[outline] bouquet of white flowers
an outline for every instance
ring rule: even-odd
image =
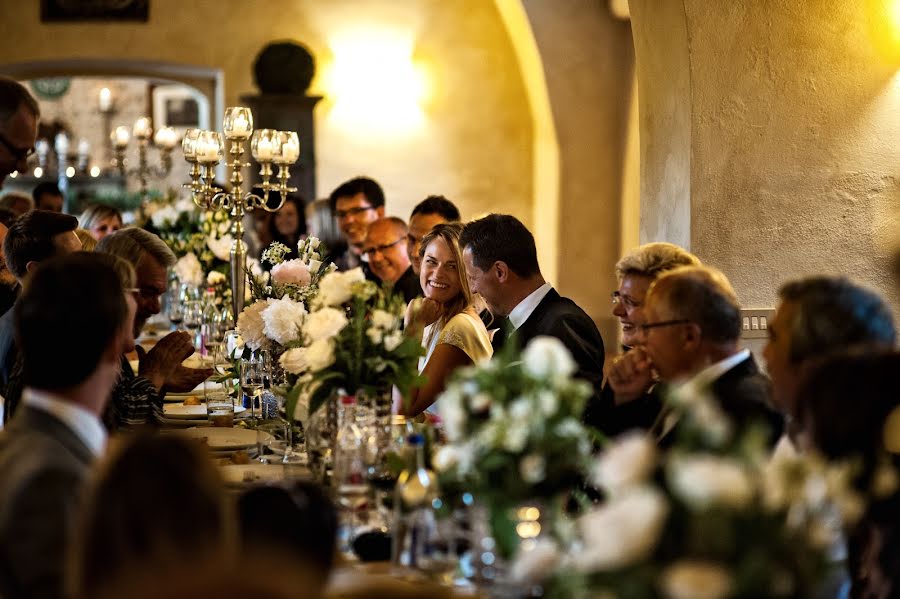
[[[296,335],[286,343],[280,362],[290,379],[291,389],[288,395],[289,414],[302,395],[310,414],[316,411],[335,390],[343,389],[351,393],[365,391],[375,395],[389,391],[393,384],[404,394],[418,381],[417,361],[422,352],[421,345],[401,331],[404,309],[402,299],[365,280],[362,270],[358,268],[345,272],[328,272],[318,282],[317,293],[310,303],[310,309],[297,323]]]
[[[514,526],[506,516],[515,505],[536,500],[554,503],[558,513],[560,500],[578,487],[591,451],[591,436],[580,420],[590,388],[587,383],[572,379],[576,366],[570,354],[558,339],[538,336],[529,343],[520,357],[510,350],[496,356],[489,362],[459,370],[440,397],[441,417],[448,443],[436,452],[433,462],[440,475],[442,487],[451,486],[467,490],[490,511],[494,537],[505,555],[512,555],[517,545]]]

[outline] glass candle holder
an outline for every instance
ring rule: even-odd
[[[249,108],[243,107],[229,107],[226,110],[223,122],[223,129],[226,139],[231,140],[244,140],[249,139],[253,131],[253,122],[252,113]]]
[[[191,128],[186,131],[182,141],[182,148],[185,160],[192,163],[197,161],[197,145],[201,129]]]
[[[256,161],[260,163],[272,162],[275,156],[280,150],[280,143],[279,132],[272,129],[260,129],[253,132],[251,140],[251,154]]]

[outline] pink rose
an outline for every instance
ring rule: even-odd
[[[272,269],[271,273],[273,281],[279,284],[292,284],[301,286],[310,284],[311,276],[309,271],[305,264],[299,259],[292,259],[276,265]]]

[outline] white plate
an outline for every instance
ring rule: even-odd
[[[276,482],[284,479],[284,467],[280,464],[274,464],[253,463],[249,464],[232,464],[220,466],[220,472],[225,483],[233,485],[260,482]]]
[[[257,447],[257,431],[252,429],[235,428],[202,427],[204,428],[191,428],[178,431],[174,433],[196,439],[205,439],[208,447],[212,451],[235,450],[253,448]],[[259,433],[267,436],[267,433]]]
[[[207,382],[198,384],[193,390],[185,392],[168,392],[166,396],[171,396],[175,397],[179,396],[184,397],[192,395],[202,395],[204,391],[204,385],[206,385],[206,391],[220,391],[224,390],[222,383],[214,381],[205,381]]]
[[[205,402],[198,405],[185,405],[182,403],[166,403],[164,406],[164,415],[166,418],[183,419],[207,419],[207,407]],[[247,409],[242,406],[235,406],[235,415],[241,414]]]

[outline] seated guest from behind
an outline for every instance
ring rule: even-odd
[[[17,280],[8,267],[2,249],[3,244],[8,232],[8,227],[4,224],[0,223],[0,315],[5,314],[14,304],[20,290]]]
[[[20,285],[39,263],[50,258],[81,250],[81,244],[74,232],[78,222],[73,216],[39,210],[34,210],[17,219],[9,230],[3,242],[3,252],[7,267]],[[13,312],[9,309],[0,319],[0,377],[2,377],[3,395],[7,401],[6,417],[10,417],[16,399],[21,392],[21,388],[16,392],[10,392],[9,385],[17,354],[14,342]]]
[[[64,197],[57,184],[47,181],[37,184],[32,193],[35,205],[35,209],[60,213],[63,211]]]
[[[28,194],[16,191],[9,191],[0,198],[0,210],[11,213],[12,220],[34,209],[34,202],[32,197]],[[7,226],[11,226],[11,222],[6,221]]]
[[[156,424],[162,413],[162,395],[167,391],[184,392],[192,390],[212,374],[212,370],[187,368],[181,363],[194,352],[191,335],[183,331],[175,331],[163,337],[147,352],[138,346],[139,365],[137,375],[132,369],[126,356],[121,356],[121,377],[113,391],[110,409],[103,419],[111,430]],[[147,320],[161,311],[160,296],[167,291],[167,268],[175,264],[175,256],[159,237],[140,228],[126,228],[107,236],[99,243],[96,251],[111,254],[123,259],[133,266],[137,275],[137,283],[133,293],[138,304],[134,326],[134,337],[138,338]]]
[[[424,293],[424,300],[409,303],[404,327],[408,335],[422,336],[422,342],[426,349],[426,356],[420,360],[420,372],[427,378],[424,386],[412,390],[408,403],[399,410],[406,415],[417,415],[431,406],[445,387],[447,379],[457,368],[477,363],[490,358],[493,352],[488,333],[473,304],[473,297],[464,266],[459,244],[462,225],[458,223],[439,224],[424,238],[421,251],[422,265],[420,280]]]
[[[627,351],[638,343],[638,330],[635,323],[642,323],[645,298],[649,287],[660,274],[680,266],[700,265],[700,259],[672,243],[656,242],[642,245],[622,257],[615,266],[619,287],[612,295],[613,313],[621,323],[623,349]],[[633,428],[650,428],[658,415],[662,404],[659,393],[648,392],[627,402],[617,404],[611,387],[607,383],[602,390],[602,403],[593,404],[585,416],[585,421],[606,434],[613,436]]]
[[[418,278],[413,271],[406,250],[407,227],[400,218],[388,217],[373,222],[369,225],[364,246],[364,253],[368,258],[370,267],[378,282],[392,287],[396,293],[401,293],[406,304],[423,294]]]
[[[298,242],[306,236],[305,208],[301,199],[295,195],[288,195],[281,209],[274,213],[273,217],[269,222],[269,236],[273,242],[280,242],[289,248],[290,252],[285,255],[285,260],[298,259]],[[265,268],[271,268],[266,263]]]
[[[763,351],[768,373],[772,380],[774,405],[785,417],[789,425],[788,431],[792,436],[800,431],[795,426],[795,397],[801,370],[809,361],[852,348],[869,348],[877,351],[892,350],[896,339],[892,311],[877,294],[842,277],[817,276],[788,282],[779,291],[780,300],[774,319],[768,325],[769,340]]]
[[[89,232],[94,239],[99,241],[108,235],[124,227],[120,211],[114,207],[101,204],[94,204],[87,207],[83,212],[79,218],[79,227]]]
[[[176,583],[188,574],[199,578],[207,573],[224,575],[235,550],[226,532],[225,490],[220,476],[204,447],[192,440],[171,436],[140,434],[126,439],[124,444],[113,450],[98,470],[96,478],[86,490],[85,505],[69,553],[71,567],[68,576],[69,596],[81,599],[93,599],[134,596],[134,592],[165,580],[168,591],[175,595]]]
[[[129,304],[123,285],[133,285],[132,269],[111,257],[81,252],[45,261],[33,272],[14,311],[18,346],[23,357],[25,390],[20,408],[0,436],[0,572],[0,597],[61,597],[64,554],[82,490],[92,463],[104,451],[107,435],[99,419],[119,372],[119,357],[130,342],[134,303]]]
[[[460,213],[454,204],[442,196],[429,196],[414,207],[409,220],[407,239],[407,252],[415,275],[419,277],[421,264],[420,252],[422,240],[432,229],[437,224],[460,221]]]
[[[570,299],[563,297],[543,278],[538,264],[534,238],[524,225],[513,216],[493,214],[466,224],[460,242],[466,269],[473,292],[481,295],[500,326],[491,340],[496,353],[509,338],[522,348],[535,336],[544,335],[558,338],[570,352],[577,365],[575,377],[587,381],[595,390],[595,395],[589,400],[588,409],[599,400],[599,391],[603,377],[604,349],[602,337],[592,319]]]
[[[783,418],[770,408],[770,383],[759,370],[749,350],[740,349],[741,321],[740,307],[731,285],[720,271],[707,267],[692,266],[678,268],[659,275],[646,296],[642,322],[635,323],[638,334],[636,347],[616,360],[610,369],[609,382],[617,396],[626,401],[647,391],[654,382],[654,374],[668,386],[689,385],[700,392],[708,391],[739,430],[754,425],[766,427],[770,443],[774,445],[783,431]],[[652,429],[665,443],[677,422],[677,414],[663,409]]]
[[[332,192],[329,199],[333,213],[343,236],[349,247],[343,255],[333,257],[334,262],[340,270],[349,270],[362,265],[368,276],[368,266],[361,257],[369,223],[384,217],[385,199],[383,191],[378,183],[368,177],[357,177],[342,184]]]

